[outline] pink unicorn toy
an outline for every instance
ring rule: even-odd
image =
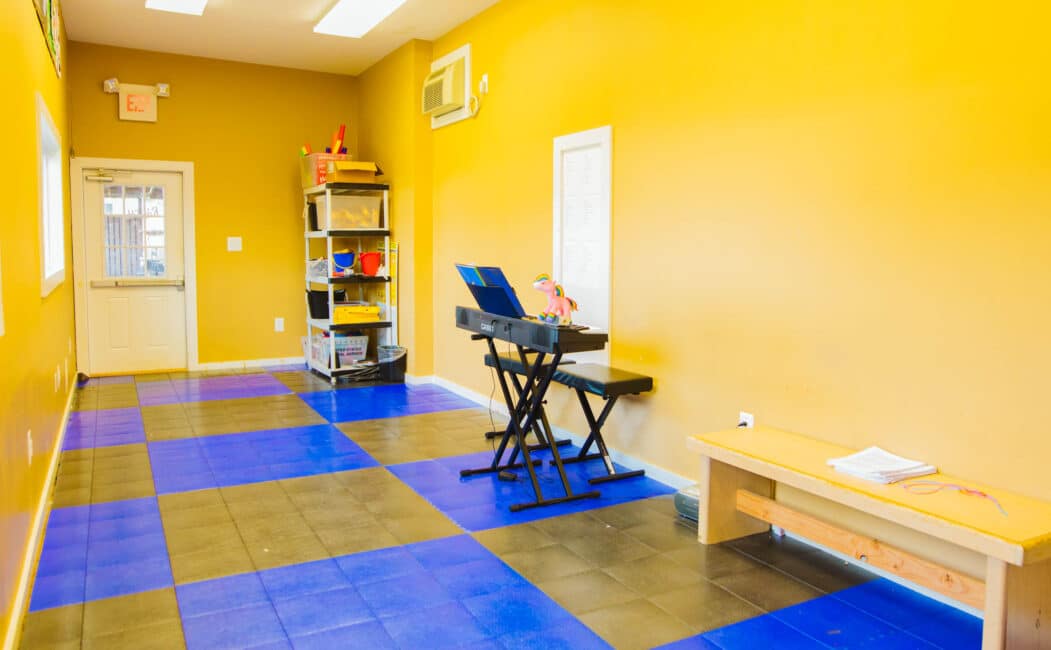
[[[541,274],[534,279],[533,287],[547,294],[550,300],[544,312],[538,315],[539,320],[553,324],[572,323],[572,311],[578,310],[578,305],[574,300],[566,296],[563,287],[555,282],[546,274]]]

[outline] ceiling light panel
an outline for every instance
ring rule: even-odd
[[[208,0],[146,0],[145,5],[147,9],[151,9],[170,12],[202,16]]]
[[[340,0],[314,28],[314,32],[352,38],[360,38],[370,31],[404,4],[406,0]]]

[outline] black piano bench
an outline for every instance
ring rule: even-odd
[[[499,369],[503,372],[507,372],[515,389],[521,393],[522,385],[517,376],[527,377],[530,370],[529,366],[523,365],[521,359],[516,355],[500,353],[499,358]],[[529,446],[531,450],[541,450],[549,448],[550,441],[555,439],[546,414],[541,405],[540,417],[533,427],[534,434],[538,440],[538,444]],[[497,368],[496,358],[488,352],[485,356],[485,365],[492,368]],[[504,435],[504,431],[489,431],[485,433],[486,439],[498,438]],[[550,361],[545,361],[541,367],[542,374],[548,372],[551,367]],[[556,445],[563,446],[571,443],[569,439],[556,440]],[[559,366],[576,363],[572,360],[562,359]],[[527,353],[527,358],[532,364],[533,358],[532,353]]]
[[[590,430],[588,438],[576,457],[564,459],[565,464],[602,458],[608,475],[590,479],[589,483],[594,484],[644,475],[644,469],[617,473],[600,430],[620,396],[652,391],[653,381],[651,377],[597,364],[576,364],[569,367],[557,369],[551,380],[575,390],[578,397]],[[605,404],[597,420],[587,397],[587,392],[602,397]],[[588,453],[593,444],[598,448],[597,453]]]

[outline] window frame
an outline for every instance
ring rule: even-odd
[[[39,207],[40,247],[41,296],[46,297],[65,281],[66,269],[64,185],[63,179],[62,140],[43,98],[37,94],[37,130],[38,152],[37,162]]]

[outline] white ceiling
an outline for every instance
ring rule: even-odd
[[[191,16],[145,9],[145,0],[63,0],[61,4],[69,40],[309,70],[356,75],[412,38],[434,40],[493,4],[498,0],[409,0],[362,39],[350,39],[313,33],[313,27],[337,0],[210,0],[203,16]]]

